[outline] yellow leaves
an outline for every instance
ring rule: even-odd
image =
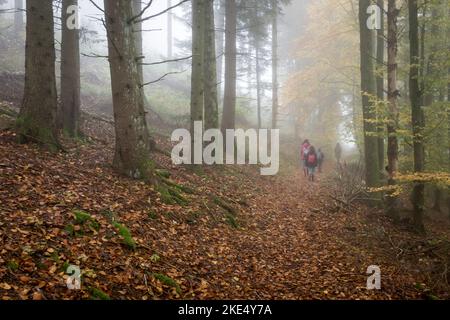
[[[402,193],[404,189],[404,185],[412,184],[417,183],[431,183],[439,185],[445,187],[450,187],[450,174],[445,172],[434,172],[432,173],[407,173],[403,174],[401,173],[397,173],[396,178],[397,185],[390,185],[384,186],[377,188],[369,188],[367,191],[373,193],[384,192],[388,193],[389,196],[394,197],[398,196]]]
[[[86,270],[82,273],[84,277],[93,279],[97,278],[97,274],[92,270],[90,269],[88,269]]]
[[[402,183],[415,183],[419,182],[426,183],[433,183],[440,184],[444,186],[450,186],[450,174],[446,172],[434,172],[432,173],[416,173],[400,174],[397,176],[397,180]]]
[[[209,284],[205,279],[201,279],[201,282],[199,287],[198,290],[201,291],[208,289],[209,285]]]
[[[78,256],[77,260],[84,262],[86,262],[88,260],[88,256],[86,254],[82,253],[82,254]]]
[[[158,254],[154,254],[150,257],[150,261],[154,263],[155,263],[159,262],[161,258],[160,257]]]
[[[13,288],[7,283],[0,283],[0,288],[5,290],[9,290]]]
[[[51,274],[54,274],[56,272],[57,268],[57,266],[56,265],[52,265],[49,270],[50,275]]]
[[[368,192],[372,193],[376,193],[383,192],[389,193],[390,196],[394,197],[400,195],[403,189],[401,185],[389,185],[385,186],[377,188],[368,188]]]

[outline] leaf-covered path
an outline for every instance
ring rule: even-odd
[[[74,145],[68,148],[68,153],[52,154],[31,145],[18,145],[12,133],[4,132],[0,137],[0,299],[112,298],[117,299],[359,299],[373,298],[381,299],[418,297],[414,284],[420,282],[401,270],[387,248],[371,244],[369,235],[372,229],[366,207],[353,214],[342,212],[332,213],[327,210],[327,198],[322,183],[309,183],[298,173],[283,174],[277,177],[260,177],[256,168],[236,167],[193,169],[172,166],[169,157],[163,153],[157,155],[155,161],[178,193],[117,176],[109,166],[111,147],[94,142]],[[371,265],[380,265],[382,272],[382,291],[366,291],[366,268]],[[68,276],[64,272],[68,265],[79,266],[83,275],[81,290],[67,290],[65,280]],[[119,228],[118,223],[131,233],[131,239]]]

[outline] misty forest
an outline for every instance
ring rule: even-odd
[[[219,299],[262,300],[345,300],[450,299],[450,0],[0,0],[0,300],[215,300]]]

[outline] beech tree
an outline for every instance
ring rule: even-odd
[[[419,173],[424,172],[424,156],[423,131],[425,124],[423,112],[421,104],[422,94],[419,84],[420,52],[419,47],[419,32],[418,9],[418,0],[408,0],[409,26],[410,58],[409,83],[411,108],[411,118],[413,129],[414,166],[414,172]],[[423,219],[424,205],[424,191],[425,187],[423,182],[416,182],[414,185],[412,198],[414,209],[414,223],[416,228],[420,231],[424,231]]]
[[[397,88],[397,76],[398,30],[397,20],[398,18],[399,10],[396,5],[396,0],[388,0],[388,9],[387,13],[388,27],[388,36],[387,40],[388,48],[387,77],[388,75],[388,121],[387,125],[388,143],[387,153],[389,178],[388,183],[390,185],[395,185],[397,181],[395,181],[398,168],[398,141],[397,134],[399,118],[398,102],[399,92]],[[396,198],[391,194],[388,198],[388,214],[395,218],[398,216],[396,206]]]
[[[377,0],[377,5],[380,10],[380,25],[377,31],[377,45],[376,50],[377,64],[376,85],[377,99],[382,103],[385,99],[384,73],[385,59],[385,27],[384,23],[385,21],[384,0]],[[382,120],[379,116],[378,123],[378,144],[379,170],[380,174],[384,169],[385,157],[385,138],[384,131]]]
[[[376,96],[375,65],[374,53],[376,52],[374,46],[376,33],[367,26],[368,13],[368,7],[372,4],[370,0],[360,0],[359,5],[360,43],[361,66],[360,64],[361,79],[362,103],[363,111],[364,150],[366,173],[366,183],[368,187],[378,187],[380,182],[378,149],[377,126],[377,117],[375,107],[373,101]]]

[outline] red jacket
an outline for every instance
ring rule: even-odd
[[[308,151],[308,150],[311,145],[308,143],[304,143],[303,145],[302,143],[301,150],[301,159],[304,160],[305,160],[305,156]]]

